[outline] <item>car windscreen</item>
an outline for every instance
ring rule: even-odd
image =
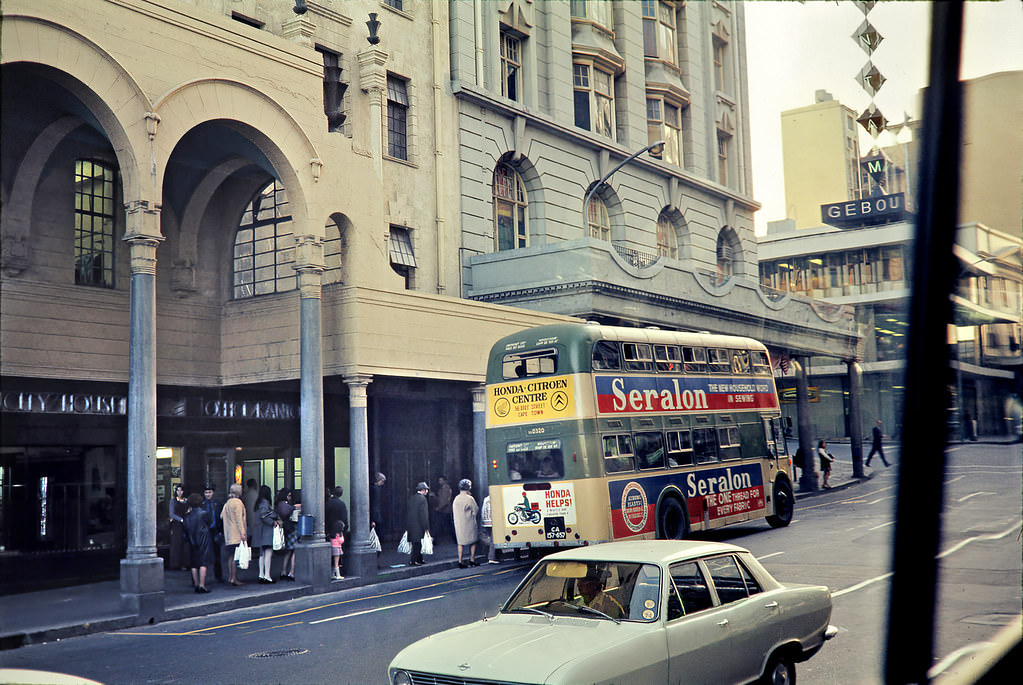
[[[656,565],[627,562],[560,560],[552,559],[540,563],[519,587],[502,609],[502,613],[540,613],[552,616],[574,616],[604,620],[620,620],[650,622],[658,619],[661,602],[660,594],[661,582],[660,570]]]

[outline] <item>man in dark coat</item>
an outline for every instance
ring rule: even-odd
[[[425,482],[420,482],[416,488],[416,492],[411,495],[407,508],[407,531],[408,539],[412,546],[409,566],[424,565],[422,554],[422,537],[429,532],[429,511],[427,499],[429,488]]]
[[[223,536],[221,528],[221,518],[222,504],[214,498],[216,486],[212,483],[207,483],[204,488],[202,507],[206,515],[209,527],[209,534],[214,560],[214,573],[217,580],[223,582],[222,558],[223,548]]]
[[[184,519],[184,529],[189,545],[189,564],[193,580],[195,593],[209,593],[206,584],[206,576],[208,567],[214,563],[212,544],[210,536],[210,528],[202,505],[203,497],[197,493],[192,493],[188,499],[189,509]]]
[[[877,453],[886,467],[890,466],[890,463],[886,460],[883,449],[882,440],[882,421],[878,419],[872,431],[872,448],[866,460],[865,465],[869,467],[874,454]]]

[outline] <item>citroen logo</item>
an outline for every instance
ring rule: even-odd
[[[464,671],[468,670],[470,669],[470,665],[468,662],[464,662],[458,666],[459,670]]]

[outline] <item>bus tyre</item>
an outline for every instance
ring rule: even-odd
[[[684,505],[676,497],[666,497],[660,504],[658,508],[657,521],[660,539],[669,539],[678,540],[685,539],[688,533],[688,521]]]
[[[767,521],[770,526],[777,528],[788,526],[793,517],[795,500],[792,488],[788,481],[783,479],[779,479],[775,483],[773,491],[774,501],[774,514],[766,517]]]

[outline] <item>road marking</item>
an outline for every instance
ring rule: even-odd
[[[892,571],[870,579],[869,579],[848,588],[831,593],[833,598],[839,597],[844,595],[864,588],[875,583],[886,579],[892,576]]]
[[[889,499],[892,499],[892,496],[886,496],[874,500],[867,503],[871,505],[876,504]]]
[[[979,492],[975,492],[958,499],[957,502],[963,502],[973,497],[981,495],[991,495],[996,494],[992,492],[983,491]]]
[[[441,595],[437,596],[391,605],[362,611],[344,615],[309,622],[309,625],[313,625],[326,622],[348,618],[387,610],[435,600],[445,597],[447,595]]]
[[[885,527],[893,525],[897,522],[893,521],[890,521],[885,523],[884,523],[868,529],[868,531],[872,531]]]
[[[1023,525],[1023,520],[1011,525],[1009,528],[999,533],[975,536],[968,538],[939,554],[936,558],[941,559],[963,548],[972,542],[977,541],[984,541],[997,540],[1005,537],[1015,532]]]
[[[958,481],[961,480],[966,477],[965,475],[961,475],[949,480],[944,481],[944,484],[947,485]]]
[[[783,552],[776,552],[774,553],[773,553],[757,557],[758,561],[781,555],[785,553]]]

